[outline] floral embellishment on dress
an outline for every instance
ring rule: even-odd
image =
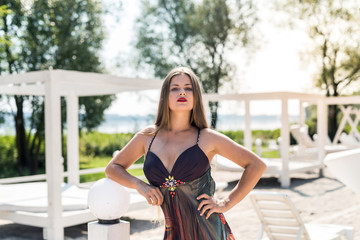
[[[230,228],[226,222],[225,217],[222,213],[219,213],[219,216],[221,221],[224,226],[225,224],[225,227],[229,233],[229,235],[227,235],[226,240],[235,240],[235,238]]]
[[[219,216],[221,220],[222,224],[224,224],[225,226],[226,222],[224,215],[221,213],[219,215]]]
[[[173,176],[168,176],[170,177],[164,179],[167,181],[163,183],[161,187],[166,188],[170,189],[169,190],[170,195],[173,197],[175,196],[175,190],[179,185],[185,183],[179,180],[175,180]]]
[[[235,240],[235,238],[233,234],[232,233],[228,236],[228,240]]]

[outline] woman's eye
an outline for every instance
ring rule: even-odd
[[[171,88],[171,91],[178,91],[178,88]]]
[[[188,87],[189,88],[185,88],[186,91],[192,91],[192,88]]]

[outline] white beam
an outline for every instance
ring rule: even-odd
[[[360,104],[360,96],[345,96],[341,97],[337,96],[339,97],[326,97],[325,100],[325,104],[330,105],[348,104]]]
[[[304,126],[305,124],[305,110],[304,103],[301,99],[299,102],[299,122],[300,126]]]
[[[75,94],[71,93],[66,97],[67,131],[67,167],[69,172],[68,183],[79,185],[79,142],[78,113],[79,111],[78,98]]]
[[[280,178],[281,186],[286,188],[290,186],[289,162],[289,157],[290,138],[289,125],[288,104],[288,99],[286,98],[282,98],[281,100],[282,106],[281,119],[282,123],[281,130],[281,144],[280,149],[282,161],[282,169]]]
[[[245,121],[244,138],[244,143],[245,147],[249,149],[251,152],[252,148],[252,140],[251,123],[251,119],[250,106],[250,102],[249,100],[245,100]]]
[[[22,84],[31,83],[44,82],[47,78],[49,74],[47,69],[42,71],[36,71],[23,73],[15,74],[4,75],[0,76],[0,84],[6,84],[4,85],[11,84]]]
[[[222,94],[205,94],[210,101],[231,100],[236,100],[240,101],[249,100],[253,100],[251,101],[257,100],[261,101],[262,100],[276,100],[281,98],[294,99],[301,99],[305,102],[316,102],[320,95],[316,94],[301,93],[293,92],[261,92],[257,93],[244,93]]]
[[[48,197],[48,206],[49,226],[46,231],[48,239],[53,240],[63,240],[64,236],[62,221],[62,212],[61,189],[61,184],[63,181],[63,166],[61,150],[61,111],[60,96],[58,90],[59,88],[57,82],[51,77],[51,71],[49,71],[49,78],[45,84],[45,142],[46,164],[47,185]]]
[[[30,85],[22,85],[18,86],[6,85],[1,85],[0,88],[0,94],[15,95],[24,95],[35,96],[33,95],[39,96],[43,96],[44,94],[44,85],[32,84]]]
[[[323,164],[326,153],[325,150],[326,137],[328,136],[327,131],[327,118],[328,114],[327,107],[325,103],[324,98],[320,98],[318,101],[317,106],[317,123],[318,143],[318,160]]]

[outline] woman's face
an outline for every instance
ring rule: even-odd
[[[171,80],[170,84],[169,101],[169,105],[170,111],[191,111],[193,108],[193,87],[191,83],[191,81],[188,75],[184,74],[174,76]]]

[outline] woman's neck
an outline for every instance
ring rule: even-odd
[[[174,132],[181,132],[189,130],[192,127],[190,123],[190,112],[170,112],[170,123],[171,129],[169,129],[169,131]]]

